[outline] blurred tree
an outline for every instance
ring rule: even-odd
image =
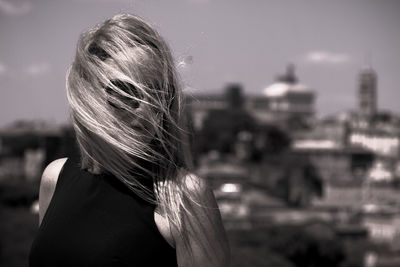
[[[310,130],[311,127],[310,126],[303,116],[296,115],[292,115],[287,119],[286,124],[288,125],[285,127],[291,131],[299,131]]]
[[[259,229],[232,231],[228,232],[232,247],[232,251],[246,253],[250,250],[257,254],[263,253],[262,257],[267,261],[270,259],[275,259],[276,266],[291,266],[291,262],[294,266],[303,267],[338,267],[346,258],[346,253],[340,239],[336,236],[333,228],[328,225],[322,225],[319,227],[331,233],[330,235],[313,233],[307,225],[272,225],[268,227]],[[233,266],[247,266],[238,264],[233,261]],[[235,261],[242,262],[236,257],[232,257]],[[264,262],[265,265],[255,265],[258,266],[271,266]],[[255,258],[260,258],[260,256],[255,256]]]
[[[318,173],[315,167],[308,159],[294,156],[292,160],[288,162],[284,172],[281,178],[281,182],[284,186],[284,197],[287,202],[290,206],[299,207],[304,207],[309,206],[313,196],[317,196],[321,197],[323,193],[323,182],[322,178]]]
[[[321,266],[328,267],[337,267],[344,259],[344,253],[340,241],[336,239],[330,240],[316,238],[296,229],[294,232],[286,232],[287,234],[281,237],[276,244],[273,244],[273,249],[280,252],[297,266],[300,267],[317,267]]]
[[[255,144],[256,151],[260,154],[260,157],[264,158],[270,155],[275,155],[285,151],[289,148],[291,143],[291,139],[288,133],[278,127],[274,125],[261,125],[257,129]]]
[[[296,267],[290,261],[277,253],[269,250],[264,245],[259,247],[236,247],[232,248],[232,267],[249,267],[247,266],[256,267]]]
[[[1,180],[0,185],[0,205],[4,205],[12,207],[23,206],[29,206],[34,201],[38,199],[39,187],[39,181],[33,181],[22,179],[16,179],[13,177],[6,177]]]
[[[279,154],[272,154],[263,158],[260,164],[260,169],[261,177],[258,179],[262,185],[266,186],[271,194],[277,197],[284,199],[288,205],[295,207],[305,207],[309,205],[313,197],[316,196],[321,197],[323,194],[323,180],[318,171],[311,161],[306,157],[294,154],[290,151],[286,151]]]
[[[225,96],[227,100],[228,106],[228,108],[233,109],[242,109],[244,104],[244,99],[242,86],[240,84],[236,83],[230,83],[232,84],[228,84],[225,90]]]
[[[76,139],[75,133],[71,125],[63,127],[60,136],[49,136],[43,137],[43,141],[44,147],[46,151],[46,158],[43,164],[43,169],[51,162],[57,158],[68,157],[78,159],[80,158],[80,154],[78,146]]]
[[[256,125],[255,121],[246,111],[242,110],[227,109],[225,110],[214,110],[210,111],[203,124],[203,128],[195,135],[194,144],[196,150],[202,153],[215,150],[225,153],[233,153],[233,146],[236,141],[237,135],[239,132],[244,131],[254,132]]]
[[[34,237],[37,232],[38,226],[38,218],[37,214],[33,214],[29,208],[20,206],[18,207],[14,207],[2,206],[0,203],[0,218],[5,218],[0,221],[0,238],[1,244],[0,265],[1,266],[13,267],[28,266],[28,261],[29,251]]]
[[[30,148],[31,149],[37,149],[40,145],[40,139],[38,135],[33,133],[27,133],[25,134],[21,134],[5,136],[2,139],[3,144],[4,148],[9,154],[17,156],[23,156],[26,149]]]

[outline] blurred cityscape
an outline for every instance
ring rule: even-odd
[[[318,117],[315,110],[316,94],[296,76],[295,65],[289,65],[284,73],[275,78],[275,82],[255,95],[247,95],[241,84],[229,83],[221,94],[185,95],[185,105],[196,172],[207,180],[214,191],[232,247],[233,266],[266,266],[277,267],[316,266],[367,267],[400,266],[400,116],[377,106],[379,73],[369,66],[361,67],[357,78],[357,86],[352,93],[357,95],[357,102],[352,110],[347,110],[322,118]],[[11,266],[10,254],[24,257],[31,240],[22,241],[22,235],[32,238],[37,226],[37,204],[40,176],[45,166],[55,158],[78,155],[72,125],[56,125],[41,121],[18,121],[0,130],[0,195],[2,211],[0,258]],[[19,242],[3,233],[12,231],[20,233],[19,241],[24,242],[24,250],[9,242]],[[10,218],[17,215],[21,219]],[[10,226],[5,221],[14,222]]]

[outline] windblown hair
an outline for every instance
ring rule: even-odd
[[[188,152],[186,133],[182,126],[182,100],[180,83],[172,56],[169,48],[161,36],[148,24],[138,17],[126,13],[115,16],[83,34],[78,42],[75,58],[67,74],[67,94],[70,107],[70,114],[81,154],[81,164],[83,169],[91,169],[97,166],[103,172],[112,174],[119,179],[138,195],[149,202],[156,204],[174,228],[183,229],[188,226],[182,221],[182,216],[193,216],[190,206],[201,205],[191,196],[192,192],[185,180],[191,168],[191,158]],[[180,230],[180,237],[189,248],[188,233],[184,230]],[[150,181],[154,187],[154,192],[144,185]],[[202,246],[210,246],[203,242]],[[194,235],[201,235],[200,231]]]

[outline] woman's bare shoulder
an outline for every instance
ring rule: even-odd
[[[63,158],[57,159],[48,164],[43,173],[41,183],[45,182],[48,183],[56,183],[57,181],[58,176],[63,166],[68,158],[64,157],[66,158]]]
[[[41,223],[45,213],[54,193],[58,178],[62,168],[66,162],[67,158],[61,158],[51,162],[45,169],[42,175],[39,192],[39,224]]]
[[[229,266],[230,256],[230,250],[225,230],[221,218],[217,203],[214,196],[212,188],[208,184],[207,180],[193,173],[188,173],[183,176],[184,182],[188,191],[188,200],[184,201],[190,214],[184,217],[185,231],[189,232],[189,242],[192,249],[194,260],[200,266]],[[178,236],[176,237],[178,262],[185,265],[190,257],[183,251],[186,249]]]
[[[182,180],[181,181],[185,186],[191,194],[192,193],[199,194],[199,196],[203,196],[203,194],[210,190],[207,181],[203,178],[194,173],[190,172],[181,171],[180,176]]]
[[[200,202],[204,203],[207,198],[206,195],[211,196],[208,194],[206,194],[207,187],[205,181],[198,176],[194,174],[190,173],[183,173],[183,172],[179,174],[179,179],[183,179],[182,181],[185,185],[188,190],[189,195],[195,198],[195,203]],[[154,214],[154,218],[159,231],[166,240],[172,247],[176,248],[176,240],[180,235],[178,229],[174,229],[172,224],[171,226],[166,215],[159,207],[157,207]]]

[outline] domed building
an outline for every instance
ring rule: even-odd
[[[191,114],[195,129],[200,130],[203,126],[203,122],[211,110],[242,109],[246,110],[251,116],[257,120],[260,125],[268,125],[272,124],[285,129],[291,130],[308,128],[314,118],[314,112],[315,92],[309,87],[299,82],[295,74],[295,68],[293,64],[289,64],[287,68],[286,73],[277,77],[274,83],[263,89],[260,93],[253,95],[244,95],[242,85],[233,83],[227,85],[224,93],[215,93],[191,95],[185,95],[186,106]]]
[[[315,109],[314,108],[315,92],[309,87],[303,84],[299,83],[298,79],[295,74],[295,67],[291,63],[287,68],[286,73],[278,76],[275,82],[267,87],[262,91],[262,95],[250,101],[251,105],[249,108],[254,116],[261,122],[268,123],[287,124],[295,120],[298,123],[309,124],[313,118]]]

